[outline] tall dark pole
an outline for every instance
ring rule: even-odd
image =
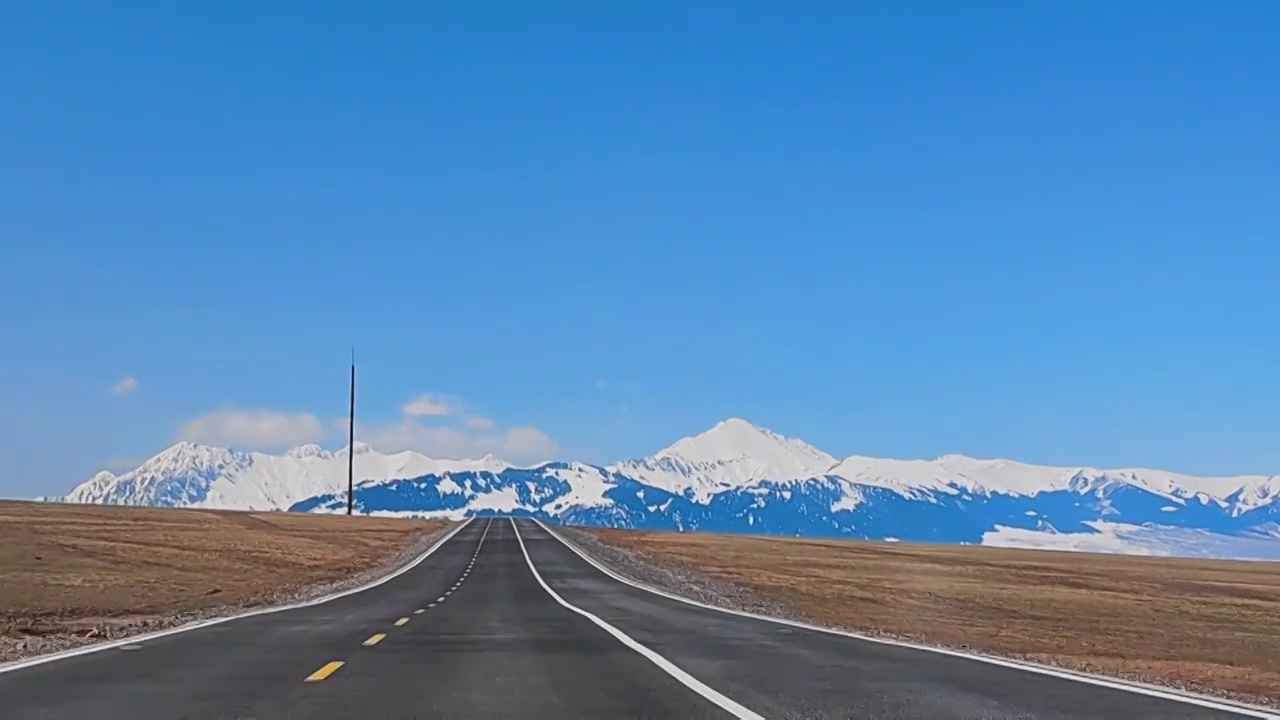
[[[355,396],[356,368],[354,360],[354,346],[352,352],[351,366],[350,389],[349,434],[348,457],[348,493],[347,514],[352,516],[354,497],[353,493],[354,485],[354,457],[355,453],[354,440]]]

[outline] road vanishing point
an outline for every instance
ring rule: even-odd
[[[459,526],[410,567],[366,589],[287,609],[263,612],[0,667],[0,716],[8,720],[72,720],[207,719],[222,720],[503,718],[562,720],[568,718],[722,718],[1013,719],[1118,718],[1124,720],[1280,718],[1270,711],[1073,674],[871,640],[705,607],[623,581],[581,554],[552,530],[532,520],[474,519]]]

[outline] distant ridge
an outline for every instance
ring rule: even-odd
[[[287,509],[290,505],[314,495],[346,489],[348,447],[330,452],[313,443],[293,448],[280,455],[241,452],[189,442],[178,442],[131,471],[117,476],[103,471],[62,497],[47,500],[81,503],[186,507],[190,506],[256,510]],[[490,456],[477,460],[437,460],[409,451],[386,455],[361,442],[354,443],[356,482],[465,470],[503,470],[510,465]]]
[[[356,510],[387,515],[452,516],[493,513],[531,515],[549,520],[621,527],[972,543],[1159,554],[1280,559],[1280,476],[1199,477],[1142,468],[1109,470],[1081,467],[1052,467],[947,454],[933,460],[900,460],[854,456],[841,460],[807,444],[732,417],[695,436],[683,438],[651,456],[602,467],[565,461],[520,468],[489,456],[476,460],[436,460],[411,451],[385,455],[362,443],[355,443]],[[330,453],[317,445],[295,447],[280,455],[241,452],[186,442],[177,444],[124,474],[99,473],[58,500],[69,502],[336,512],[346,508],[346,447]]]

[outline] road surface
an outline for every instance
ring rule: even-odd
[[[317,605],[241,619],[0,674],[0,716],[8,720],[268,719],[583,718],[1001,718],[1042,719],[1089,718],[1222,720],[1251,716],[901,647],[876,644],[695,607],[626,585],[603,574],[534,522],[501,519],[471,521],[417,567],[375,588]]]

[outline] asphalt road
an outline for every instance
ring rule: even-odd
[[[1121,718],[1125,720],[1189,718],[1223,720],[1242,715],[906,648],[882,645],[697,608],[625,585],[600,572],[534,522],[471,521],[418,567],[376,588],[314,606],[252,617],[0,674],[0,717],[10,720],[267,719],[496,718],[940,718]]]

